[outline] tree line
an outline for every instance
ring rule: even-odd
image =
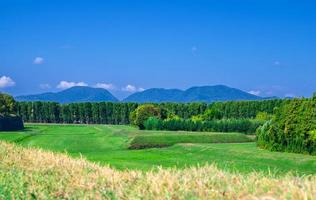
[[[260,112],[264,112],[268,114],[272,114],[274,113],[274,109],[280,107],[284,104],[285,104],[292,100],[286,99],[271,99],[273,100],[252,101],[236,101],[220,102],[216,102],[209,105],[209,109],[210,108],[217,110],[220,110],[222,114],[222,117],[228,119],[233,118],[237,119],[244,118],[255,118],[259,111]]]
[[[91,103],[79,103],[61,104],[53,102],[17,102],[17,114],[21,116],[24,122],[41,123],[71,123],[94,124],[130,124],[130,113],[134,111],[140,104],[134,103],[113,103],[109,102]],[[163,110],[165,110],[183,119],[189,119],[195,116],[204,114],[207,109],[213,109],[220,110],[222,114],[221,117],[226,119],[235,118],[254,118],[258,112],[265,112],[272,115],[274,107],[278,107],[287,100],[278,100],[250,101],[228,102],[218,102],[209,104],[203,103],[168,103],[152,104]]]
[[[67,123],[96,124],[129,124],[129,113],[137,108],[138,105],[134,103],[113,103],[109,102],[91,103],[81,103],[61,104],[53,102],[19,102],[17,108],[18,106],[18,114],[22,117],[23,121],[27,122],[36,123]]]
[[[206,121],[200,121],[202,120],[195,121],[191,119],[185,119],[187,120],[181,119],[173,118],[175,119],[167,119],[163,120],[155,117],[149,117],[144,123],[144,129],[149,130],[159,130],[180,131],[184,131],[217,132],[238,132],[248,134],[254,134],[257,128],[261,126],[264,122],[259,120],[249,119],[226,119]]]

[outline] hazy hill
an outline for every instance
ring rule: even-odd
[[[129,96],[122,101],[126,102],[141,102],[139,103],[148,102],[203,102],[226,101],[249,100],[260,100],[265,98],[253,95],[238,89],[232,88],[222,85],[217,85],[213,86],[209,86],[193,87],[188,89],[184,91],[176,89],[149,89],[142,92],[135,93]]]
[[[62,103],[83,102],[116,102],[119,100],[111,94],[111,93],[104,89],[98,88],[85,87],[81,86],[77,86],[55,93],[45,93],[36,95],[32,95],[18,96],[14,98],[18,101],[49,101]]]
[[[183,92],[182,90],[176,89],[171,89],[155,88],[151,88],[153,89],[148,89],[142,92],[138,92],[133,94],[129,96],[122,101],[127,102],[136,102],[140,103],[149,102],[182,102],[181,99]]]
[[[192,87],[186,90],[172,89],[154,88],[132,94],[123,100],[123,102],[136,102],[140,103],[149,102],[157,103],[162,102],[203,102],[226,101],[249,100],[253,100],[270,99],[267,98],[256,96],[235,88],[228,87],[223,85],[217,85],[213,86],[208,86]],[[14,98],[18,101],[49,101],[62,103],[83,102],[118,102],[119,100],[115,97],[108,91],[104,89],[78,86],[59,92],[55,93],[46,93],[34,95],[30,95],[18,96]]]

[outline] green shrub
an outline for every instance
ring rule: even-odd
[[[174,118],[175,119],[168,119],[164,120],[156,118],[150,118],[145,121],[144,126],[145,130],[159,130],[180,131],[178,130],[185,131],[195,131],[218,132],[239,132],[249,134],[255,133],[257,128],[263,124],[262,121],[247,119],[227,119],[207,121],[195,120],[190,120],[192,119],[187,120]]]
[[[144,126],[146,130],[161,130],[162,128],[162,120],[159,119],[155,117],[150,117],[144,122]]]
[[[309,99],[296,99],[276,110],[275,116],[271,119],[273,120],[267,122],[261,127],[257,131],[257,144],[259,147],[276,151],[286,151],[290,152],[301,153],[316,154],[316,97]]]
[[[0,94],[0,114],[5,115],[11,114],[15,114],[16,112],[16,103],[13,97],[7,94],[1,93]]]
[[[151,117],[161,118],[161,110],[156,106],[152,104],[145,104],[140,106],[134,111],[130,113],[130,120],[132,124],[137,126],[141,129],[143,129],[145,128],[144,124],[147,119]]]

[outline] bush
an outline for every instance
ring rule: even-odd
[[[16,112],[16,103],[13,97],[7,94],[1,93],[0,94],[0,114],[5,115],[11,114],[15,114]]]
[[[316,154],[316,97],[309,99],[296,99],[276,110],[275,116],[271,120],[267,122],[261,127],[257,131],[257,144],[259,147],[275,151],[286,151],[290,152],[301,153]]]
[[[137,126],[141,129],[143,129],[145,128],[144,124],[147,119],[151,117],[161,118],[161,114],[160,109],[156,106],[152,104],[145,104],[140,106],[134,111],[130,113],[130,120],[132,124]]]
[[[149,117],[144,123],[144,128],[147,130],[161,130],[162,128],[162,120],[155,117]]]
[[[24,128],[23,122],[21,117],[16,116],[12,115],[8,115],[6,116],[0,115],[0,131],[11,131],[20,130]]]

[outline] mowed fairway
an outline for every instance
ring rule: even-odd
[[[291,171],[301,174],[316,174],[316,157],[313,156],[289,153],[271,152],[266,150],[258,149],[254,142],[242,143],[184,143],[162,148],[155,148],[136,150],[128,150],[129,144],[135,135],[152,134],[188,134],[184,132],[177,133],[164,131],[140,131],[135,128],[128,126],[88,125],[26,125],[26,130],[21,132],[0,133],[0,140],[12,142],[25,146],[36,147],[58,152],[66,152],[70,155],[75,157],[82,156],[91,161],[109,165],[119,169],[136,169],[147,170],[157,166],[182,168],[186,166],[198,165],[202,165],[206,163],[216,163],[218,167],[230,171],[246,173],[254,171],[261,171],[267,173],[271,171],[274,173],[283,173]]]

